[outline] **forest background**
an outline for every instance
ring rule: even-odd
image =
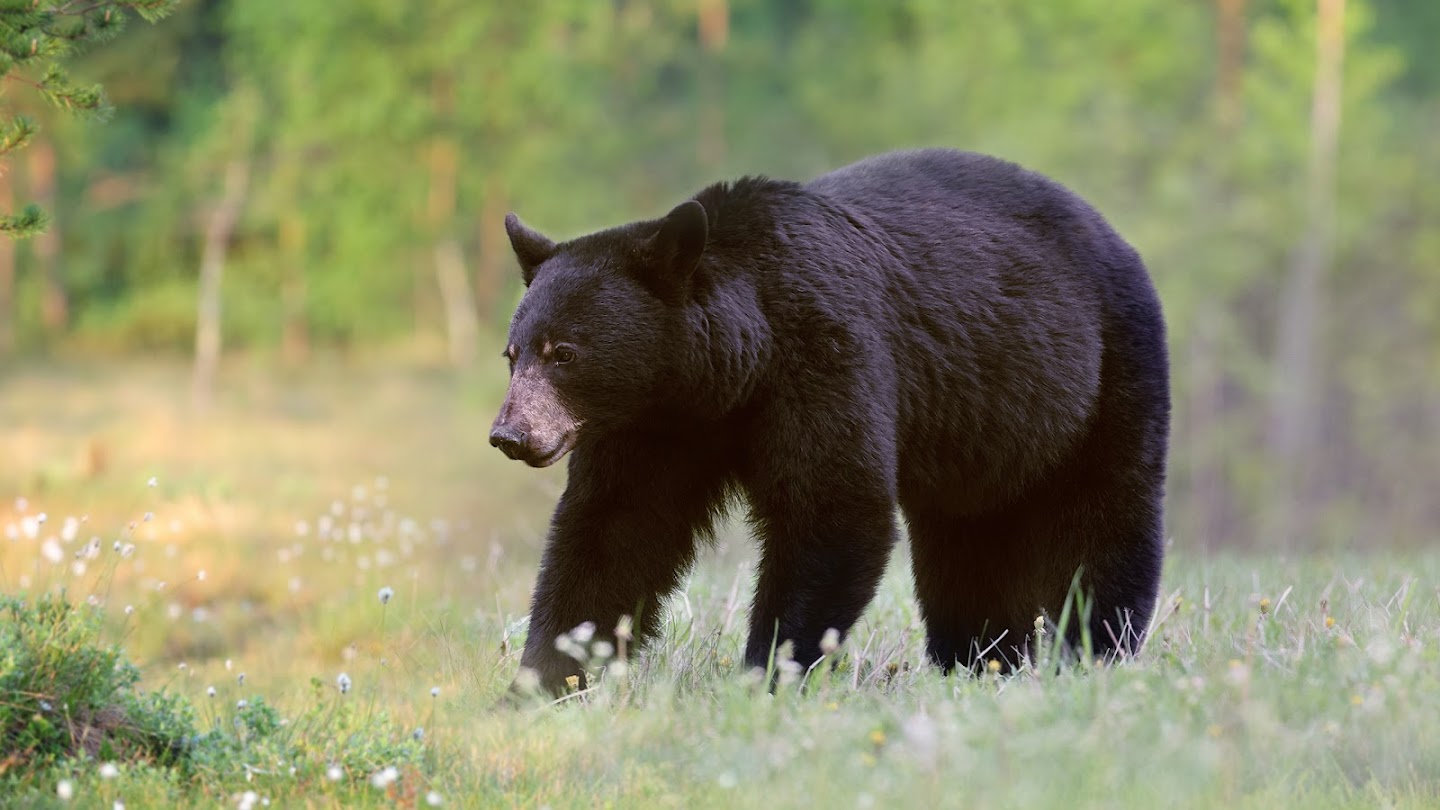
[[[505,383],[500,338],[521,288],[502,226],[507,210],[556,238],[660,213],[707,183],[750,173],[804,179],[880,150],[936,144],[993,153],[1051,175],[1090,199],[1142,253],[1156,278],[1169,320],[1176,405],[1169,530],[1185,548],[1308,549],[1429,544],[1440,514],[1440,242],[1440,3],[1399,0],[1075,0],[1059,3],[814,0],[540,0],[524,3],[248,0],[188,0],[159,25],[141,25],[68,64],[73,75],[105,86],[115,111],[105,123],[66,114],[17,81],[6,81],[0,105],[39,122],[31,144],[10,154],[0,184],[0,211],[37,202],[52,218],[42,235],[0,242],[0,390],[69,370],[171,367],[193,373],[191,411],[254,380],[232,370],[264,368],[301,377],[391,364],[478,381],[468,428],[480,433]]]

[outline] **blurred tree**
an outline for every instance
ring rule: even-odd
[[[940,144],[996,153],[1052,175],[1094,202],[1145,255],[1166,305],[1173,347],[1175,432],[1169,517],[1177,541],[1193,546],[1338,542],[1366,533],[1418,541],[1440,520],[1428,491],[1440,485],[1440,452],[1429,439],[1440,424],[1440,165],[1440,63],[1425,36],[1435,5],[1389,0],[1346,0],[1337,97],[1345,115],[1333,146],[1333,217],[1325,228],[1312,167],[1320,0],[1068,0],[1052,3],[822,0],[545,0],[532,4],[190,0],[167,25],[142,29],[76,63],[111,89],[120,107],[108,127],[46,126],[56,154],[53,210],[67,221],[53,273],[71,316],[55,337],[80,350],[193,349],[207,237],[234,156],[236,99],[253,92],[258,111],[249,137],[250,187],[225,240],[219,332],[225,351],[278,348],[286,362],[403,339],[418,355],[460,363],[502,328],[520,288],[500,222],[509,209],[558,238],[663,211],[706,182],[750,172],[802,179],[877,150]],[[33,240],[14,255],[11,330],[21,351],[43,345],[44,264]],[[1307,330],[1290,328],[1307,296],[1287,291],[1307,246],[1328,241]],[[45,179],[23,159],[6,181],[22,201]],[[1283,461],[1279,436],[1299,425],[1299,460]],[[1276,507],[1303,511],[1308,525],[1284,530]],[[1286,384],[1308,366],[1300,398]],[[1306,479],[1292,491],[1283,482],[1289,468]]]
[[[1310,498],[1310,449],[1316,439],[1315,348],[1323,311],[1322,278],[1331,265],[1334,243],[1336,166],[1342,101],[1341,90],[1345,37],[1344,30],[1345,0],[1319,0],[1315,31],[1316,52],[1306,176],[1306,230],[1295,252],[1281,296],[1280,315],[1277,321],[1277,383],[1271,417],[1271,428],[1277,465],[1275,513],[1278,521],[1271,540],[1287,547],[1294,544],[1297,534],[1307,537],[1312,529],[1304,518],[1311,513],[1304,505]]]

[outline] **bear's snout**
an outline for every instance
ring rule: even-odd
[[[494,427],[490,435],[490,444],[494,447],[500,449],[509,459],[518,460],[523,455],[526,436],[524,432],[510,425],[500,425]]]

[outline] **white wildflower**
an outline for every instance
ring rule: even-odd
[[[378,593],[378,597],[382,604],[382,605],[387,604],[394,597],[394,589],[388,586],[385,586],[380,589]]]
[[[443,798],[437,791],[431,790],[426,794],[426,802],[428,806],[437,807],[443,804]]]
[[[350,676],[347,673],[341,672],[337,679],[337,685],[341,693],[345,694],[349,692],[352,686],[352,681]]]
[[[56,789],[57,795],[61,801],[69,801],[73,798],[74,792],[73,784],[68,780],[60,780],[57,785]]]
[[[383,789],[387,787],[398,779],[398,770],[393,766],[388,766],[372,775],[371,780],[372,785],[378,789]]]
[[[337,765],[331,764],[326,771],[326,777],[332,781],[338,781],[343,778],[343,770]]]
[[[99,774],[102,779],[111,779],[116,777],[119,773],[118,767],[113,762],[105,762],[99,769]]]
[[[432,698],[438,698],[441,689],[437,686],[433,686],[430,690],[430,694]]]

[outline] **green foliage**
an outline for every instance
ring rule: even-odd
[[[124,27],[127,12],[133,12],[152,22],[169,13],[180,0],[113,0],[98,2],[79,0],[5,0],[0,5],[0,80],[12,80],[28,86],[56,107],[67,112],[98,119],[109,116],[111,109],[100,85],[75,83],[59,62],[64,59],[117,36]],[[0,221],[0,233],[14,239],[42,231],[48,221],[35,206],[29,206],[19,215],[5,215]],[[0,158],[25,144],[34,135],[34,123],[25,115],[14,115],[0,130]]]
[[[119,646],[103,643],[103,611],[72,604],[61,594],[43,594],[32,602],[19,597],[0,596],[0,763],[0,789],[13,789],[32,782],[38,773],[60,774],[89,767],[88,761],[116,762],[147,767],[175,767],[184,779],[201,784],[225,781],[251,768],[271,768],[318,780],[337,767],[342,777],[362,780],[384,767],[417,768],[424,752],[420,738],[396,727],[382,712],[360,711],[343,696],[330,696],[314,681],[314,703],[298,716],[286,718],[259,697],[239,701],[233,713],[223,713],[209,730],[202,732],[194,705],[177,693],[139,691],[140,670],[126,658]]]
[[[49,216],[37,205],[32,203],[26,205],[19,213],[0,215],[0,232],[16,238],[32,235],[44,230],[49,221]]]
[[[160,695],[141,695],[134,691],[140,672],[124,658],[119,646],[101,644],[101,613],[90,608],[74,606],[62,595],[43,594],[31,602],[13,596],[0,597],[0,759],[34,767],[50,766],[68,758],[89,756],[107,760],[147,760],[167,764],[177,760],[183,742],[193,731],[193,714],[185,703]]]

